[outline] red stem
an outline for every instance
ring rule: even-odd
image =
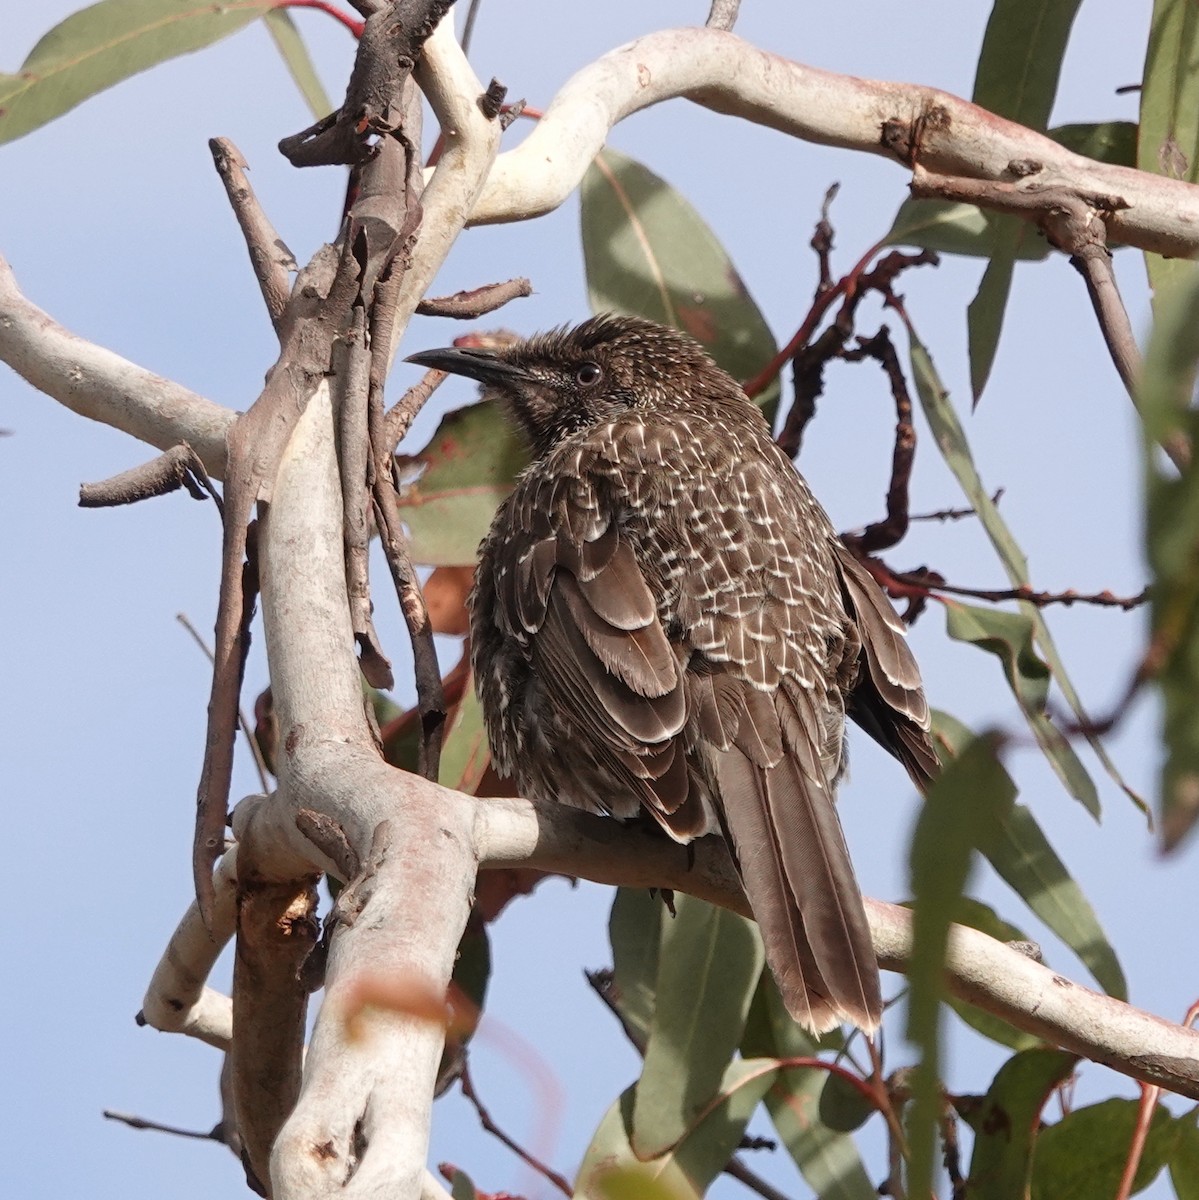
[[[327,0],[278,0],[272,7],[280,9],[293,8],[312,8],[324,12],[342,24],[356,39],[360,39],[364,28],[364,22],[355,19],[336,7]]]

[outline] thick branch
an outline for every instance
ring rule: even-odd
[[[553,210],[571,194],[615,123],[637,111],[678,96],[716,111],[742,118],[811,142],[882,155],[909,167],[914,161],[940,174],[1011,181],[1014,162],[1024,172],[1035,163],[1038,183],[1118,196],[1128,207],[1105,214],[1110,239],[1173,256],[1191,256],[1199,246],[1199,186],[1091,160],[1064,149],[1052,140],[944,92],[920,86],[867,80],[814,69],[762,51],[732,34],[712,29],[678,29],[654,33],[613,51],[582,69],[563,86],[531,134],[520,146],[499,156],[471,216],[471,224],[522,220]]]

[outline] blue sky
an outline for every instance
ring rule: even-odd
[[[0,940],[11,976],[0,1002],[10,1144],[30,1150],[5,1156],[0,1191],[13,1196],[194,1197],[239,1193],[241,1168],[221,1148],[122,1129],[99,1118],[106,1106],[198,1129],[215,1122],[217,1056],[200,1044],[135,1027],[132,1019],[159,953],[190,897],[190,820],[204,737],[207,666],[174,619],[177,611],[212,629],[220,535],[212,508],[175,496],[125,510],[77,509],[78,483],[103,478],[151,456],[146,446],[68,413],[0,368],[0,539],[7,568],[0,591],[0,790],[9,812],[11,909]],[[335,230],[343,183],[339,170],[294,172],[273,147],[310,120],[266,33],[254,26],[217,46],[132,80],[0,151],[0,244],[27,295],[69,328],[231,407],[244,408],[256,397],[276,344],[205,144],[210,135],[230,136],[246,156],[265,207],[301,262]],[[1060,258],[1018,269],[1003,343],[981,408],[969,416],[964,313],[982,266],[960,260],[904,277],[908,305],[961,408],[981,471],[1027,552],[1037,587],[1135,592],[1143,585],[1138,467],[1132,415],[1072,268]],[[808,241],[827,185],[841,181],[833,215],[842,270],[885,231],[906,190],[904,172],[878,159],[801,144],[676,101],[630,119],[610,139],[687,194],[722,239],[781,342],[805,314],[815,277]],[[533,1041],[565,1092],[559,1142],[539,1150],[570,1175],[607,1104],[636,1076],[635,1058],[581,975],[608,962],[605,889],[553,881],[509,910],[495,929],[490,1021],[474,1054],[476,1083],[495,1116],[520,1138],[534,1129],[538,1100],[504,1053],[506,1027]],[[1177,1019],[1196,997],[1193,848],[1161,864],[1140,815],[1099,773],[1105,818],[1099,827],[1065,794],[1035,751],[1017,750],[1009,762],[1028,803],[1087,892],[1122,960],[1137,1004]],[[968,97],[989,5],[937,0],[903,8],[866,0],[823,6],[748,2],[737,32],[774,52],[838,72],[927,83]],[[569,74],[604,50],[661,26],[702,21],[704,0],[593,6],[490,2],[482,10],[472,56],[477,70],[542,108]],[[436,283],[441,294],[524,273],[537,290],[499,318],[524,333],[587,315],[575,200],[539,222],[467,232]],[[890,456],[891,400],[870,372],[835,368],[799,465],[841,529],[879,516]],[[1136,100],[1113,89],[1140,79],[1148,0],[1089,0],[1078,20],[1053,121],[1136,118]],[[841,808],[865,892],[901,899],[914,799],[900,770],[859,737]],[[911,635],[934,703],[972,725],[1020,723],[994,660],[948,642],[935,605]],[[1064,656],[1089,706],[1102,711],[1116,697],[1141,645],[1142,617],[1077,608],[1050,614]],[[457,1162],[483,1187],[547,1194],[452,1095],[437,1105],[432,1159]],[[919,525],[891,560],[900,568],[929,564],[960,584],[1002,587],[1002,573],[978,528]],[[1141,702],[1110,745],[1133,785],[1152,794],[1157,762],[1153,703]],[[50,0],[5,12],[0,67],[12,72],[41,33],[74,6]],[[1053,967],[1085,980],[1083,969],[995,878],[980,870],[978,894],[1043,942]],[[301,12],[330,94],[340,93],[353,44],[332,21]],[[925,435],[912,491],[916,512],[962,502]],[[1003,1056],[971,1038],[957,1038],[949,1070],[953,1087],[982,1091]],[[1142,261],[1124,250],[1116,264],[1136,329],[1149,319]],[[1135,1092],[1129,1082],[1090,1066],[1079,1101]],[[404,344],[411,350],[444,343],[460,329],[418,319]],[[752,1162],[792,1194],[805,1194],[783,1155]],[[406,635],[382,592],[380,632],[397,655]],[[443,389],[443,406],[470,401],[471,386],[457,381]],[[248,669],[248,698],[266,682],[258,652]],[[256,787],[243,754],[234,793]],[[432,412],[412,432],[411,449],[431,432]],[[412,377],[398,367],[393,392]]]

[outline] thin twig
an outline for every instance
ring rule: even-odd
[[[868,1052],[871,1062],[871,1074],[867,1085],[871,1091],[873,1104],[882,1113],[888,1129],[888,1154],[889,1170],[887,1182],[887,1194],[894,1200],[905,1200],[905,1191],[903,1183],[903,1165],[907,1155],[907,1145],[902,1123],[894,1102],[897,1095],[906,1095],[906,1084],[902,1082],[902,1077],[898,1071],[889,1080],[884,1073],[884,1061],[880,1033],[877,1041],[873,1038],[867,1039]]]
[[[950,1104],[946,1104],[943,1109],[939,1121],[943,1153],[943,1160],[950,1183],[952,1200],[965,1200],[967,1193],[967,1180],[963,1177],[961,1169],[961,1158],[957,1119],[955,1112]]]
[[[474,319],[498,309],[513,299],[532,295],[532,287],[528,278],[518,277],[505,282],[486,285],[478,288],[459,292],[447,297],[426,297],[419,302],[416,309],[417,314],[461,319]]]
[[[254,760],[262,792],[269,792],[271,787],[267,767],[257,740],[253,735],[248,719],[243,709],[238,705],[238,722]],[[184,612],[176,613],[176,619],[191,636],[211,663],[215,662],[213,650],[203,638],[190,619]]]
[[[884,324],[872,338],[858,338],[858,348],[843,350],[842,357],[852,362],[869,356],[879,362],[889,380],[896,410],[896,423],[891,476],[886,499],[886,515],[883,520],[871,523],[861,533],[845,539],[856,552],[868,554],[892,547],[902,540],[908,529],[909,490],[916,444],[916,434],[912,419],[912,405],[905,378],[887,328]]]
[[[574,1189],[564,1177],[533,1156],[496,1125],[474,1088],[468,1063],[464,1058],[459,1078],[459,1082],[463,1095],[474,1107],[484,1130],[493,1135],[534,1170],[540,1174],[568,1197],[574,1196]]]
[[[291,288],[290,273],[298,268],[294,257],[275,229],[258,200],[246,175],[246,161],[232,141],[226,138],[214,138],[208,141],[213,160],[244,238],[252,267],[273,325],[278,332]]]
[[[723,1172],[741,1183],[747,1188],[761,1196],[765,1200],[789,1200],[786,1194],[777,1189],[750,1169],[742,1160],[735,1156],[723,1167]]]
[[[1126,612],[1147,603],[1149,598],[1149,588],[1131,596],[1116,596],[1109,590],[1082,595],[1071,588],[1061,592],[1036,591],[1026,586],[1007,589],[982,589],[950,584],[937,573],[926,569],[912,572],[896,572],[886,568],[880,582],[888,577],[911,587],[998,603],[1006,601],[1025,601],[1039,607],[1061,604],[1068,607],[1077,603],[1101,607],[1118,608]]]
[[[432,369],[427,371],[420,381],[407,390],[401,398],[383,417],[383,444],[391,454],[407,434],[416,416],[433,393],[448,376],[445,372]]]
[[[935,521],[941,522],[958,520],[978,515],[976,509],[971,507],[941,509],[921,514],[909,514],[909,523]],[[998,505],[1005,491],[1005,488],[998,488],[991,498],[991,504]]]
[[[225,1140],[223,1125],[219,1123],[208,1131],[191,1130],[112,1110],[104,1109],[101,1115],[106,1119],[113,1120],[123,1124],[132,1129],[159,1132],[190,1139],[215,1141],[224,1144]]]
[[[1154,1085],[1142,1084],[1136,1123],[1121,1178],[1113,1200],[1127,1200],[1132,1193],[1134,1182],[1143,1154],[1152,1121],[1162,1089]]]
[[[482,0],[471,0],[466,16],[460,41],[461,48],[464,55],[468,56],[479,11],[481,7]]]
[[[739,13],[740,0],[712,0],[709,15],[706,22],[708,28],[730,31],[733,29]]]

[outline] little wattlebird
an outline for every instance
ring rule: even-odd
[[[494,352],[451,348],[417,353],[408,361],[477,379],[527,436],[534,459],[500,509],[482,546],[472,598],[471,657],[496,767],[529,796],[626,818],[643,809],[680,843],[719,830],[729,841],[783,999],[796,1020],[820,1033],[845,1020],[871,1031],[882,1016],[877,965],[860,895],[834,804],[835,788],[845,766],[844,727],[847,713],[902,762],[920,788],[936,771],[926,699],[898,617],[871,577],[847,550],[793,465],[776,446],[761,412],[690,336],[645,320],[607,315]]]

